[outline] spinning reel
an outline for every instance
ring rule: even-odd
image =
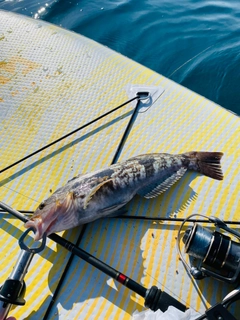
[[[238,285],[236,289],[232,291],[219,303],[205,311],[205,314],[196,319],[197,320],[207,319],[210,320],[237,320],[228,310],[228,308],[232,303],[240,300],[240,288],[239,284],[240,280],[240,233],[230,228],[220,219],[199,214],[193,214],[184,220],[179,230],[177,240],[177,246],[180,257],[187,271],[194,279],[199,280],[209,276],[222,281],[233,284]],[[191,258],[199,263],[196,265],[189,265],[183,257],[180,248],[180,235],[185,223],[195,216],[199,216],[214,224],[216,228],[212,231],[195,222],[193,226],[186,229],[182,239],[185,246],[185,253],[188,253]],[[229,237],[234,236],[239,242],[234,241]],[[224,234],[224,233],[228,233],[231,236]]]
[[[240,280],[240,233],[230,228],[220,219],[213,217],[208,217],[198,214],[194,214],[184,220],[179,230],[177,242],[179,254],[183,263],[188,271],[195,279],[199,280],[209,276],[228,283],[238,284]],[[185,223],[194,216],[199,216],[205,218],[219,229],[212,232],[211,230],[203,227],[195,222],[193,226],[188,228],[185,232],[183,238],[183,242],[185,246],[185,252],[189,254],[189,256],[194,258],[199,261],[199,266],[189,266],[183,257],[180,248],[180,233]],[[220,229],[237,238],[238,242],[234,241],[227,235],[220,232]]]

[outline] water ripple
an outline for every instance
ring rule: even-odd
[[[0,9],[6,9],[51,22],[84,35],[97,41],[164,75],[214,101],[228,109],[240,114],[239,74],[238,70],[240,46],[239,40],[240,10],[239,2],[235,0],[198,0],[194,1],[190,0],[175,1],[169,0],[104,0],[100,1],[74,0],[48,0],[0,0]]]

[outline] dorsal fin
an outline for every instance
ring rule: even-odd
[[[91,190],[89,194],[86,198],[84,202],[84,204],[83,208],[86,209],[86,206],[87,208],[89,202],[94,194],[101,188],[105,185],[110,184],[108,183],[112,182],[112,179],[107,179],[109,180],[106,180],[100,183],[93,188]]]
[[[157,182],[155,182],[144,187],[139,190],[138,190],[137,194],[146,198],[152,198],[157,196],[164,192],[169,188],[178,180],[182,177],[187,170],[188,169],[183,167],[174,173],[169,177],[163,181],[159,183]]]

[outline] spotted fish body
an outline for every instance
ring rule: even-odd
[[[47,235],[52,233],[62,231],[83,224],[90,222],[102,217],[107,216],[118,210],[126,204],[137,194],[147,198],[152,198],[157,196],[165,191],[184,175],[187,170],[193,170],[215,179],[219,180],[223,179],[220,163],[220,160],[223,154],[219,152],[189,152],[183,154],[175,155],[160,153],[140,155],[132,158],[120,163],[114,164],[107,168],[90,173],[78,176],[69,181],[66,185],[60,188],[47,199],[41,203],[30,220],[25,225],[27,228],[32,226],[36,229],[35,240],[40,239],[45,231]]]

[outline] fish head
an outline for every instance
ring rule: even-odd
[[[69,220],[70,222],[74,219],[71,217],[73,209],[71,211],[72,201],[71,193],[63,193],[61,194],[53,194],[52,196],[45,200],[38,206],[33,215],[24,225],[27,228],[33,227],[35,230],[34,240],[36,241],[42,238],[44,233],[48,235],[55,232],[59,232],[67,229],[74,226],[71,223],[69,227]]]

